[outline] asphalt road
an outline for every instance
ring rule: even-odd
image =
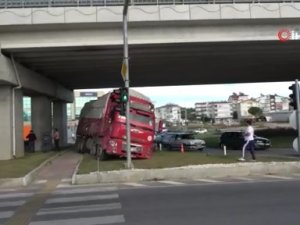
[[[300,197],[299,193],[300,187],[300,174],[292,174],[282,177],[269,175],[265,176],[229,178],[214,180],[203,179],[199,180],[173,181],[163,181],[101,185],[82,186],[60,185],[46,198],[42,205],[36,205],[41,196],[40,191],[34,186],[25,189],[13,190],[0,190],[0,225],[102,225],[113,224],[128,225],[299,225]],[[30,222],[24,221],[24,212],[27,216],[31,212]],[[29,209],[37,207],[37,211]],[[18,221],[16,224],[11,221]]]
[[[254,182],[227,184],[203,185],[161,188],[125,190],[120,192],[120,196],[127,225],[219,225],[284,225],[299,225],[300,198],[300,181],[286,181],[284,182]]]

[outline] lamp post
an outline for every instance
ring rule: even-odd
[[[130,143],[131,145],[130,126],[130,93],[129,86],[130,88],[129,81],[129,68],[128,47],[128,26],[127,22],[128,18],[127,13],[128,15],[128,8],[129,0],[125,0],[123,10],[123,34],[124,50],[123,63],[124,73],[125,88],[127,88],[128,92],[128,100],[126,104],[126,138],[127,144],[126,142],[127,162],[127,167],[128,169],[132,168],[131,155],[131,150]]]

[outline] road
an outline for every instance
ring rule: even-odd
[[[61,184],[49,195],[45,201],[32,216],[29,225],[90,225],[111,224],[132,225],[215,225],[219,224],[226,225],[254,225],[280,225],[284,224],[293,225],[299,225],[300,197],[299,193],[300,187],[300,174],[293,174],[285,177],[271,176],[244,177],[234,178],[225,178],[217,180],[164,181],[86,186],[75,187],[65,184]],[[27,189],[13,190],[0,190],[0,225],[6,225],[22,211],[22,206],[38,196],[39,190],[33,186]],[[17,225],[22,225],[27,223],[21,222]],[[33,210],[26,209],[25,213]]]

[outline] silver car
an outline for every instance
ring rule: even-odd
[[[181,149],[182,145],[183,146],[185,150],[203,150],[205,147],[205,141],[200,139],[197,139],[195,135],[191,133],[179,132],[171,132],[173,133],[169,133],[164,136],[162,142],[163,146],[171,150],[174,149]]]

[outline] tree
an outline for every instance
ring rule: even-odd
[[[181,117],[182,119],[186,119],[185,116],[186,114],[184,113],[187,113],[187,120],[192,121],[196,120],[196,118],[195,109],[193,108],[181,108]]]
[[[263,112],[261,108],[257,107],[251,107],[248,109],[248,113],[252,115],[256,118],[258,118],[262,116],[263,114]]]

